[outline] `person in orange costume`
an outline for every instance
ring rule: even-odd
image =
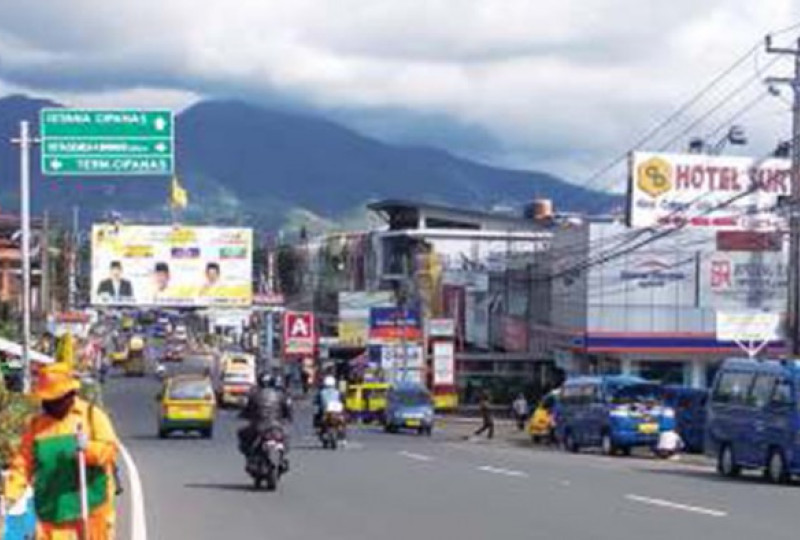
[[[115,488],[113,472],[118,450],[118,441],[110,419],[100,408],[78,397],[79,381],[74,378],[68,365],[57,363],[40,368],[34,395],[42,402],[42,411],[33,418],[23,435],[19,450],[12,460],[7,487],[7,496],[12,502],[22,496],[29,484],[34,487],[34,500],[37,517],[37,540],[110,540],[114,539],[115,511]],[[84,534],[81,518],[78,476],[78,448],[85,449],[89,511],[88,530]]]

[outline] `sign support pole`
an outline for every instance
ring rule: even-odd
[[[20,124],[19,137],[11,141],[20,147],[20,201],[22,277],[22,353],[23,375],[23,392],[28,393],[31,389],[30,349],[31,345],[31,271],[30,238],[30,149],[35,140],[30,137],[30,122],[22,120]]]

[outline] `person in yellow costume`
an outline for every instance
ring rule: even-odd
[[[12,502],[22,496],[29,485],[33,487],[35,508],[37,517],[37,540],[109,540],[114,538],[115,512],[115,487],[113,471],[118,451],[118,441],[110,419],[99,407],[80,398],[77,394],[80,384],[66,364],[56,363],[41,368],[36,382],[35,397],[41,400],[42,411],[33,418],[23,435],[19,450],[11,461],[10,474],[7,485],[7,496]],[[78,466],[78,451],[81,447],[85,450],[89,521],[86,535],[82,529]]]

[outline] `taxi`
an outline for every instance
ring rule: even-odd
[[[530,418],[528,424],[528,433],[534,443],[547,442],[555,442],[555,410],[557,406],[560,393],[560,390],[553,390],[547,394],[538,404]]]
[[[209,377],[202,375],[177,375],[166,380],[162,389],[157,398],[160,404],[158,432],[160,438],[165,438],[174,432],[198,431],[203,438],[211,438],[213,434],[213,427],[216,414],[216,402],[212,383]]]
[[[346,408],[351,418],[367,421],[380,420],[384,417],[387,405],[387,395],[391,386],[389,383],[375,382],[351,385],[347,388],[346,397]]]

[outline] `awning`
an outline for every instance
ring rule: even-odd
[[[12,341],[0,337],[0,351],[9,355],[18,357],[22,357],[22,345]],[[30,360],[40,363],[44,363],[46,364],[53,363],[55,360],[51,357],[30,349],[29,350],[29,356]]]

